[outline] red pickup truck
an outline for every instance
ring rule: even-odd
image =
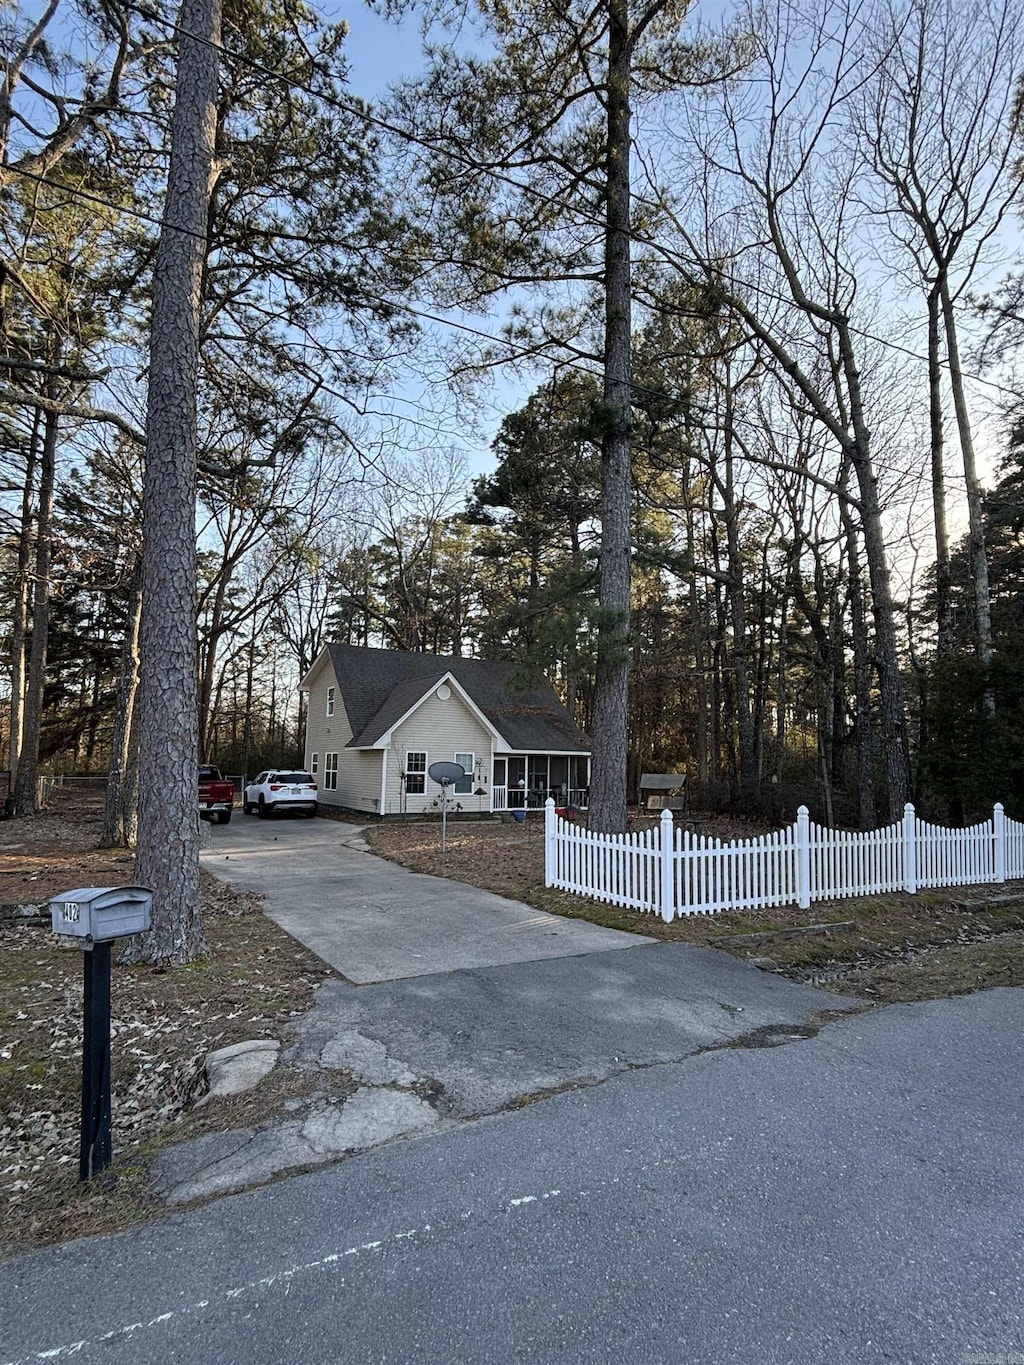
[[[198,772],[199,813],[201,818],[215,819],[220,825],[230,822],[233,807],[235,791],[233,784],[222,777],[218,768],[211,765],[200,765]]]

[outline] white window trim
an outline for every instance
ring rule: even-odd
[[[328,686],[326,694],[326,716],[331,718],[334,714],[335,708],[335,698],[336,690],[334,686]]]
[[[309,771],[312,776],[316,776],[318,772],[319,757],[319,753],[313,752],[311,755],[311,759]]]
[[[468,791],[462,792],[458,792],[458,783],[453,784],[452,790],[453,794],[462,795],[472,795],[474,788],[476,758],[475,754],[469,751],[461,751],[464,757],[469,757],[470,763],[466,770],[464,781],[468,779],[469,785]],[[455,763],[460,763],[459,753],[455,753],[454,758]]]
[[[325,759],[323,776],[324,780],[323,787],[325,791],[338,791],[338,753],[334,753],[325,753],[324,758]]]
[[[406,780],[406,796],[426,796],[427,792],[426,785],[429,763],[429,752],[425,750],[407,750],[405,755],[404,768]],[[410,773],[409,762],[413,755],[423,755],[423,766],[422,773],[418,770],[414,773]],[[409,776],[421,777],[423,782],[423,788],[421,792],[409,791]]]

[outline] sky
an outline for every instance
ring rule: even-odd
[[[471,474],[486,472],[495,464],[488,448],[504,415],[520,406],[546,375],[518,376],[503,372],[480,397],[471,419],[457,409],[443,381],[425,382],[422,376],[407,374],[394,387],[389,400],[379,408],[413,420],[397,427],[386,419],[378,419],[383,437],[430,442],[432,427],[436,427],[440,443],[464,444]],[[415,14],[397,24],[387,22],[364,5],[348,0],[327,0],[320,10],[330,20],[344,19],[351,27],[347,47],[351,66],[350,83],[354,92],[373,101],[384,96],[392,84],[416,73],[422,65],[419,19]],[[993,478],[999,442],[998,425],[992,418],[1000,397],[990,384],[971,385],[972,414],[977,426],[984,477]],[[734,9],[729,0],[704,0],[694,11],[706,22],[719,21]],[[978,289],[990,288],[1006,269],[1006,255],[979,280]],[[891,299],[888,311],[898,315],[910,308],[909,324],[917,314],[912,301],[905,296]],[[486,331],[499,331],[501,314],[464,319]],[[922,326],[914,336],[905,333],[905,343],[923,349],[923,318]],[[448,328],[428,325],[428,332],[440,340],[451,333]],[[1012,255],[1017,241],[1007,244]],[[953,486],[958,481],[953,466]]]
[[[491,472],[496,463],[489,449],[504,416],[520,407],[546,376],[542,373],[520,376],[503,370],[473,395],[472,403],[451,393],[434,363],[426,376],[413,370],[397,377],[387,396],[373,402],[374,416],[368,427],[368,439],[378,438],[385,442],[462,447],[470,477]],[[394,84],[417,74],[423,66],[419,16],[411,15],[398,23],[388,22],[363,4],[327,0],[317,8],[328,22],[346,21],[350,27],[346,45],[350,64],[349,83],[352,92],[369,101],[379,102]],[[489,316],[452,314],[455,321],[464,321],[486,332],[499,333],[503,313],[499,310]],[[450,328],[424,321],[428,352],[457,334]],[[426,310],[438,314],[440,310],[423,305]]]
[[[421,64],[421,42],[416,21],[410,18],[398,24],[387,22],[368,9],[365,5],[330,2],[320,7],[324,17],[333,22],[344,20],[350,26],[346,47],[351,65],[350,82],[354,92],[368,99],[378,98],[396,81],[415,72]]]
[[[437,352],[445,341],[458,334],[443,325],[425,323],[425,355],[432,353],[431,359],[394,376],[384,392],[374,395],[358,437],[372,448],[456,447],[463,451],[469,476],[489,472],[495,465],[489,448],[503,417],[523,404],[530,392],[548,376],[540,371],[516,376],[509,369],[497,373],[490,384],[476,393],[471,406],[450,391]],[[413,75],[422,67],[420,20],[414,14],[397,24],[388,22],[357,0],[324,0],[318,7],[327,21],[347,21],[351,90],[369,101],[380,101],[394,83]],[[988,384],[972,388],[972,415],[979,427],[984,476],[992,477],[999,437],[991,416],[999,397]],[[905,297],[891,301],[891,311],[901,315],[912,309],[905,342],[919,350],[923,345],[922,321],[911,300]],[[500,310],[489,316],[453,315],[455,321],[466,321],[486,332],[499,333],[503,314]],[[731,0],[702,0],[694,11],[706,20],[719,18],[731,8]],[[1003,272],[1005,260],[991,270],[993,279]],[[954,465],[952,484],[958,483]],[[37,7],[26,3],[26,12]]]

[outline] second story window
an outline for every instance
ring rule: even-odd
[[[335,705],[335,687],[331,686],[327,688],[326,709],[326,716],[330,717],[334,715]]]

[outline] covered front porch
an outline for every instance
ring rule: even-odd
[[[559,807],[586,808],[590,779],[590,758],[588,754],[528,753],[495,756],[493,761],[491,792],[491,810],[495,812],[528,809],[543,809],[546,799],[552,796]]]

